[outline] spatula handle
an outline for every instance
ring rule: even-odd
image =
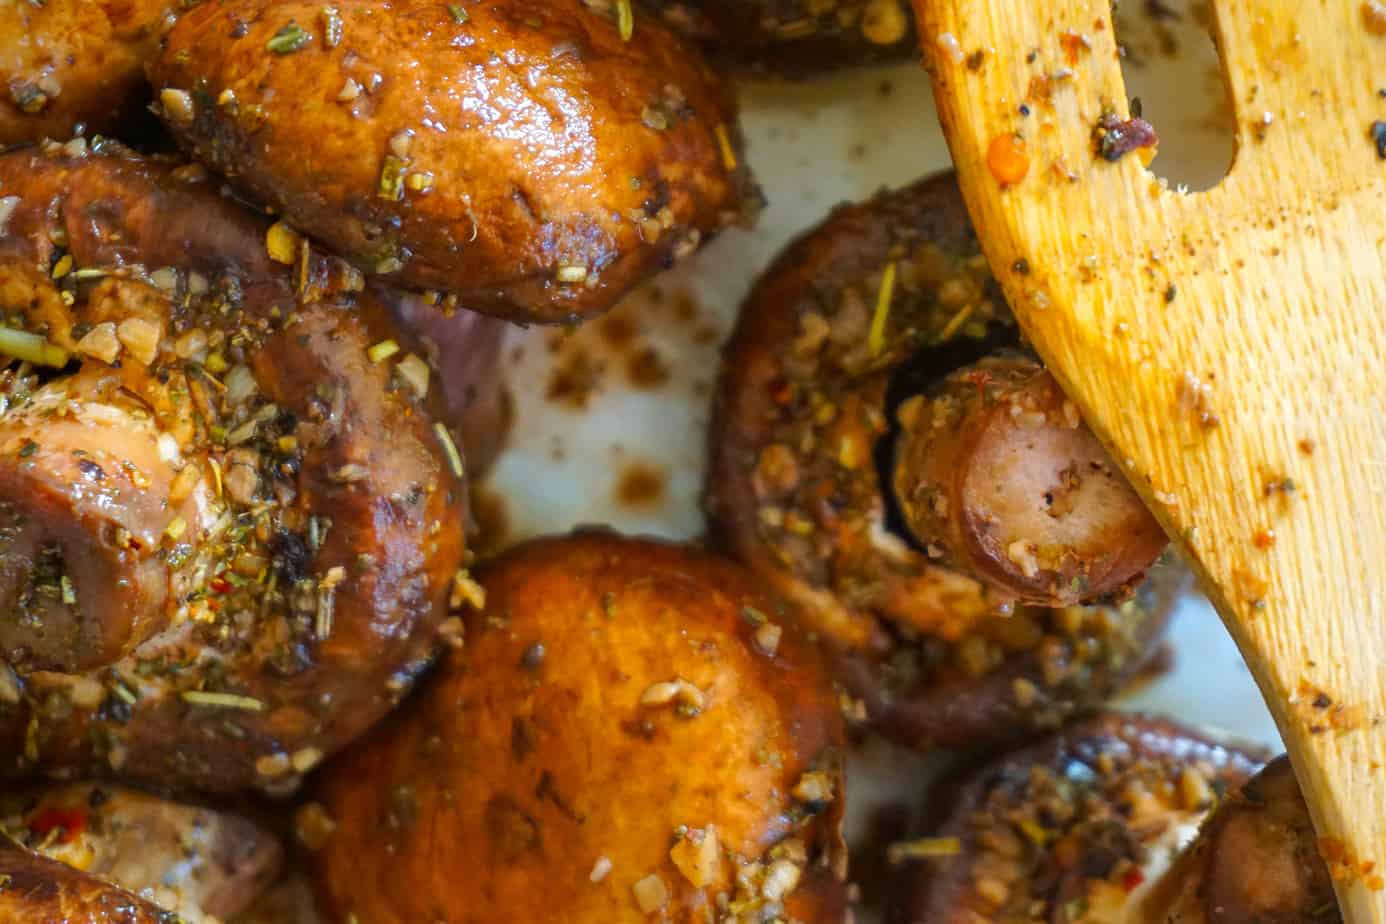
[[[1128,110],[1111,8],[1106,0],[916,0],[921,36],[946,134],[981,242],[1027,335],[1193,564],[1257,678],[1290,750],[1349,922],[1386,924],[1386,477],[1386,154],[1385,100],[1386,42],[1366,5],[1350,0],[1217,0],[1216,26],[1236,116],[1238,148],[1234,169],[1218,188],[1191,196],[1172,191],[1145,169],[1139,154],[1102,146],[1099,125],[1125,122]]]

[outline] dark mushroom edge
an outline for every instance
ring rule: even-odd
[[[1171,721],[1139,715],[1106,714],[1080,721],[1048,738],[964,770],[930,793],[918,838],[893,846],[901,865],[896,900],[888,916],[891,924],[962,924],[985,920],[1074,924],[1081,921],[1147,920],[1126,914],[1153,895],[1180,850],[1223,796],[1246,783],[1261,764],[1264,754],[1220,742]],[[1166,918],[1154,913],[1148,920],[1165,923]]]
[[[1075,712],[1098,705],[1149,662],[1183,579],[1169,568],[1142,585],[1141,576],[1166,544],[1158,528],[1055,386],[1028,355],[982,255],[951,173],[854,205],[844,206],[788,247],[750,293],[725,353],[713,420],[705,498],[712,540],[798,606],[808,625],[833,650],[842,681],[859,702],[856,715],[908,746],[970,746],[1054,728]],[[896,497],[895,485],[939,487],[944,504],[924,494]],[[918,536],[910,525],[938,519],[959,525]]]

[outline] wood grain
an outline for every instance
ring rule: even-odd
[[[1386,117],[1386,35],[1376,34],[1369,7],[1354,0],[1216,0],[1215,28],[1236,110],[1238,150],[1230,175],[1211,191],[1188,195],[1162,184],[1134,153],[1112,163],[1097,156],[1093,130],[1106,110],[1126,117],[1127,102],[1108,0],[915,0],[940,113],[982,243],[1027,334],[1169,531],[1189,554],[1257,678],[1284,735],[1316,820],[1349,922],[1386,922],[1386,670],[1386,602],[1381,569],[1386,563],[1386,164],[1373,141],[1373,123]],[[1024,180],[1004,188],[986,162],[990,144],[1011,134],[1021,137],[1030,164]]]

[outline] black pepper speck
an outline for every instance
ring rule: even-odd
[[[546,649],[543,643],[534,643],[526,649],[521,659],[521,666],[528,670],[536,670],[542,666],[546,655]]]

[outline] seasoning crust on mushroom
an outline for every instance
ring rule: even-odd
[[[614,20],[575,0],[443,4],[418,0],[379,0],[329,8],[315,3],[236,0],[198,6],[182,15],[150,71],[166,126],[182,144],[255,198],[363,269],[405,286],[446,292],[464,307],[522,321],[573,321],[605,310],[629,288],[731,222],[739,221],[750,196],[730,90],[681,41],[653,21],[627,41]]]
[[[969,924],[981,920],[1078,924],[1127,920],[1166,924],[1163,916],[1127,917],[1224,792],[1246,783],[1262,762],[1259,754],[1219,742],[1170,721],[1138,715],[1104,714],[1079,722],[1044,740],[963,770],[931,792],[919,830],[921,838],[894,846],[894,854],[902,861],[897,902],[890,916],[894,924]]]
[[[233,918],[251,905],[280,872],[284,853],[278,840],[261,826],[241,815],[159,797],[120,786],[89,782],[11,787],[0,798],[0,830],[17,844],[73,869],[62,877],[98,879],[115,885],[191,924],[213,924]]]
[[[290,788],[301,775],[386,713],[428,662],[465,556],[465,466],[419,358],[358,272],[223,197],[201,167],[141,159],[119,146],[69,143],[0,156],[0,201],[5,204],[7,235],[0,242],[0,289],[10,310],[0,344],[11,359],[0,372],[5,412],[0,418],[0,603],[10,615],[0,628],[8,665],[0,686],[0,770],[7,774],[100,772],[157,785],[223,791]]]
[[[912,7],[907,0],[645,0],[645,5],[676,30],[697,39],[714,59],[738,69],[797,77],[813,76],[835,68],[902,59],[917,53]],[[611,6],[613,0],[598,0]]]
[[[837,211],[786,249],[749,294],[725,351],[712,424],[705,501],[714,542],[799,605],[799,611],[835,652],[839,675],[872,725],[909,745],[965,746],[1056,726],[1076,710],[1102,702],[1151,656],[1181,579],[1168,572],[1142,585],[1141,578],[1166,544],[1161,531],[1066,400],[1024,347],[979,248],[951,173]]]
[[[982,920],[1076,924],[1280,924],[1341,921],[1330,876],[1288,761],[1284,756],[1258,770],[1261,754],[1159,718],[1105,713],[1079,722],[1049,738],[963,770],[930,793],[917,838],[891,846],[892,857],[902,863],[889,920],[895,924],[970,924]]]

